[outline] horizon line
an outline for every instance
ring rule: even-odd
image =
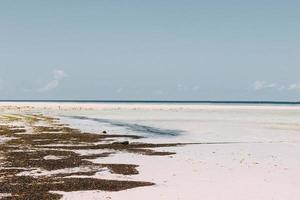
[[[60,103],[58,102],[65,103],[63,102],[69,103],[73,103],[71,102],[78,103],[205,103],[224,104],[300,104],[300,101],[280,101],[260,100],[250,100],[252,101],[246,100],[93,100],[89,99],[85,100],[64,100],[60,99],[46,100],[42,99],[38,100],[39,99],[32,100],[20,99],[18,100],[0,100],[0,102],[38,102],[47,102],[51,103],[52,102],[56,103],[54,102]]]

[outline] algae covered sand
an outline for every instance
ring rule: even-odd
[[[4,114],[0,116],[0,138],[2,142],[0,144],[0,194],[3,199],[60,199],[62,196],[51,191],[65,191],[63,192],[94,190],[109,191],[119,191],[139,187],[155,185],[154,183],[145,181],[123,180],[109,180],[94,178],[93,175],[104,170],[108,170],[110,174],[131,175],[138,174],[137,165],[129,164],[104,164],[91,162],[93,159],[97,159],[121,152],[149,155],[170,155],[174,153],[170,152],[163,152],[155,151],[155,147],[164,147],[175,146],[179,144],[155,144],[121,141],[119,139],[139,139],[139,136],[117,135],[111,135],[105,132],[97,133],[87,133],[71,127],[66,124],[60,123],[59,119],[39,114]],[[95,152],[99,153],[80,154],[80,150]]]

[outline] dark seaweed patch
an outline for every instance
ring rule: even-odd
[[[18,120],[23,122],[34,131],[30,134],[28,134],[25,127],[20,126],[0,125],[0,136],[11,137],[10,141],[0,144],[0,193],[7,193],[11,195],[1,199],[60,199],[61,195],[51,193],[50,191],[69,191],[92,190],[115,191],[123,190],[137,187],[154,185],[153,183],[137,181],[125,181],[97,179],[89,177],[108,168],[110,172],[114,174],[131,175],[138,174],[137,165],[125,164],[107,164],[95,163],[90,160],[109,156],[114,153],[123,152],[150,155],[169,155],[173,152],[157,152],[152,148],[176,146],[180,144],[153,144],[122,142],[118,142],[118,139],[137,139],[141,138],[140,136],[116,135],[112,135],[105,133],[98,134],[82,132],[78,129],[74,129],[64,124],[60,124],[57,119],[41,115],[18,115]],[[74,150],[100,150],[104,153],[99,153],[84,155],[74,152]],[[42,171],[63,170],[65,171],[61,173],[51,173],[47,175],[40,175]],[[36,124],[41,121],[46,122],[50,126],[37,126]],[[69,171],[64,169],[75,169],[73,168],[86,169],[82,171]],[[29,176],[30,172],[34,172],[36,176]],[[50,156],[57,158],[55,159],[45,159]],[[83,177],[73,178],[74,175]],[[23,173],[29,173],[26,177]]]

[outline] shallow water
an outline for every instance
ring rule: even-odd
[[[294,106],[286,106],[282,107],[269,105],[270,106],[228,105],[181,105],[177,106],[163,104],[160,106],[156,104],[152,106],[139,104],[134,105],[130,104],[121,106],[116,103],[115,107],[112,103],[111,106],[104,109],[73,111],[62,112],[63,116],[70,116],[62,118],[67,122],[86,129],[97,131],[101,128],[113,133],[132,134],[138,134],[159,142],[173,141],[182,142],[300,142],[300,110]]]

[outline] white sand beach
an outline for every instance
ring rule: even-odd
[[[300,25],[300,1],[278,1],[265,0],[233,1],[133,0],[129,1],[97,0],[43,0],[11,1],[0,1],[0,200],[300,200]]]
[[[91,159],[95,163],[137,164],[139,173],[135,175],[119,175],[113,174],[106,170],[97,173],[93,176],[100,179],[145,181],[154,182],[154,186],[141,187],[115,192],[96,191],[56,192],[64,195],[62,199],[131,199],[162,199],[199,200],[197,199],[214,200],[226,199],[249,200],[257,199],[264,200],[299,200],[300,193],[300,106],[278,105],[218,105],[210,104],[143,104],[91,103],[87,104],[81,103],[0,103],[1,113],[41,113],[59,118],[61,122],[82,130],[96,133],[105,130],[112,134],[139,135],[146,137],[132,141],[155,143],[199,143],[181,146],[160,148],[161,151],[175,152],[177,154],[166,156],[150,156],[131,153],[121,151],[105,158]],[[90,154],[81,150],[81,154]],[[168,135],[168,133],[176,133],[176,135]]]

